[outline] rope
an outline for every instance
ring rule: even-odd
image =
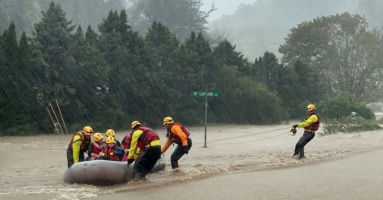
[[[248,141],[250,140],[238,142],[226,142],[221,144],[230,144],[245,143],[255,142],[259,141],[266,140],[274,138],[281,136],[285,135],[283,136],[285,136],[289,133],[287,132],[283,132],[283,133],[273,136],[265,138],[253,140]]]
[[[267,131],[260,132],[256,133],[254,133],[238,136],[226,138],[214,140],[208,141],[206,141],[206,143],[212,143],[222,141],[235,139],[240,138],[251,136],[253,136],[265,133],[277,131],[281,130],[285,130],[287,128],[281,128],[279,129],[275,129]],[[269,139],[280,136],[286,134],[285,132],[276,136],[274,136],[267,138],[256,140],[254,141],[259,141]],[[204,142],[197,142],[199,143],[194,143],[197,144],[203,144]]]
[[[278,137],[284,135],[288,134],[290,132],[285,132],[281,134],[279,134],[275,136],[270,137],[261,139],[250,141],[246,141],[248,142],[252,142],[265,140]]]

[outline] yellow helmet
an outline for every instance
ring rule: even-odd
[[[115,131],[113,129],[109,129],[106,131],[106,135],[107,137],[111,136],[115,136]]]
[[[90,136],[93,132],[92,128],[89,126],[85,126],[83,129],[83,131],[85,134],[86,135]]]
[[[131,125],[131,127],[132,129],[136,127],[137,125],[141,125],[142,124],[138,121],[133,121]]]
[[[115,138],[113,136],[109,136],[108,138],[107,136],[106,142],[107,144],[114,143],[115,143]]]
[[[174,119],[173,121],[172,117],[168,116],[169,117],[165,117],[163,121],[163,125],[168,124],[174,123]]]
[[[310,103],[307,107],[307,111],[312,111],[316,109],[315,105],[311,104]]]
[[[103,139],[103,137],[101,133],[96,133],[93,135],[93,139],[96,143],[97,142]]]

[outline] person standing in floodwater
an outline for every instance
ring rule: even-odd
[[[190,134],[188,130],[181,124],[179,123],[175,123],[172,117],[165,117],[163,121],[163,125],[166,127],[167,131],[167,136],[166,134],[167,139],[161,151],[163,153],[165,153],[168,148],[171,144],[175,143],[178,145],[174,151],[171,156],[171,165],[173,169],[177,168],[179,167],[178,162],[178,161],[183,155],[188,154],[192,146],[192,140],[189,138]]]
[[[131,141],[128,157],[129,157],[128,161],[128,165],[135,161],[133,168],[133,174],[134,180],[145,180],[146,175],[150,172],[156,163],[159,158],[160,160],[161,154],[161,143],[158,134],[154,132],[151,128],[142,126],[139,121],[133,121],[131,125],[132,132]],[[135,155],[139,150],[139,152],[136,160]]]
[[[82,130],[75,133],[73,135],[69,143],[68,142],[67,152],[67,156],[68,168],[70,168],[74,163],[85,161],[85,157],[84,154],[89,148],[91,141],[91,136],[93,132],[93,129],[89,126],[85,126]]]
[[[306,144],[312,140],[315,136],[315,130],[316,132],[319,128],[320,123],[320,119],[319,115],[315,113],[316,109],[315,105],[311,104],[307,105],[307,110],[308,116],[304,122],[301,122],[292,126],[291,132],[295,135],[297,126],[298,127],[303,127],[304,129],[304,133],[297,143],[295,147],[295,150],[293,156],[299,156],[299,159],[304,158],[305,158],[304,152],[304,148]]]

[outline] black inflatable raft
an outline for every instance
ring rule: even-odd
[[[64,182],[70,184],[79,183],[97,185],[109,185],[122,183],[126,183],[133,179],[133,167],[134,163],[127,165],[127,162],[110,161],[104,160],[94,160],[92,161],[88,161],[80,162],[76,163],[69,168],[67,170],[64,175]],[[151,172],[159,171],[165,169],[165,159],[163,154],[154,167]]]

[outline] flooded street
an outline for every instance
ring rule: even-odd
[[[382,172],[383,162],[381,159],[372,159],[381,157],[383,150],[382,150],[353,155],[337,160],[311,165],[307,165],[291,168],[239,173],[231,173],[206,179],[193,181],[181,184],[175,184],[157,188],[150,188],[150,190],[143,190],[117,193],[110,195],[100,196],[92,199],[106,200],[108,199],[137,198],[145,200],[158,199],[219,199],[226,200],[235,199],[239,200],[250,199],[313,199],[317,200],[340,199],[348,200],[353,199],[370,199],[368,200],[382,199],[381,187],[383,184]]]
[[[297,160],[292,158],[294,147],[303,131],[299,129],[296,136],[287,135],[291,125],[262,126],[244,125],[210,125],[207,131],[207,147],[204,149],[204,127],[190,127],[193,146],[189,154],[183,157],[180,161],[181,170],[172,170],[170,166],[170,155],[175,147],[171,146],[164,156],[167,162],[165,170],[147,176],[147,182],[131,182],[124,184],[104,187],[88,185],[71,185],[63,183],[63,175],[67,168],[66,157],[66,147],[71,135],[56,135],[25,137],[0,137],[0,181],[0,199],[27,199],[31,200],[44,199],[84,199],[88,198],[105,199],[125,197],[135,197],[144,199],[280,199],[296,197],[302,199],[361,199],[356,194],[362,195],[366,199],[378,199],[380,194],[378,189],[383,183],[381,170],[383,162],[376,158],[382,154],[383,136],[383,131],[333,135],[323,137],[318,134],[305,148],[307,159]],[[165,140],[165,130],[157,129],[163,144]],[[121,140],[125,133],[117,132],[117,139]],[[179,191],[183,191],[184,196],[179,197]],[[356,190],[355,185],[361,185]]]

